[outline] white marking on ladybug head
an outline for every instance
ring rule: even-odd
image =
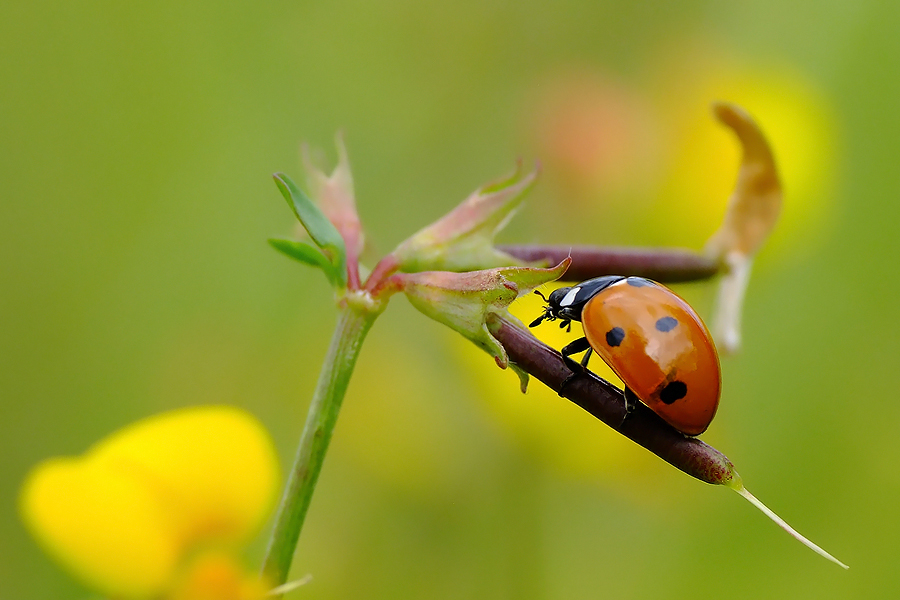
[[[560,303],[560,307],[564,308],[572,305],[581,289],[580,287],[576,286],[571,289],[563,298]]]

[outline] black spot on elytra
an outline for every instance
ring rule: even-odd
[[[626,279],[627,284],[633,287],[643,287],[652,285],[652,282],[646,279],[637,277],[630,277]]]
[[[677,380],[668,383],[660,393],[660,400],[665,404],[669,405],[682,398],[684,398],[687,392],[687,387],[685,383]]]
[[[679,324],[676,318],[669,316],[658,319],[655,325],[656,329],[661,332],[668,332],[675,328]]]
[[[616,347],[620,345],[624,339],[625,335],[625,331],[619,327],[615,327],[606,333],[606,341],[608,345],[612,347]]]

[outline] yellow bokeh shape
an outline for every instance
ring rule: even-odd
[[[95,445],[91,452],[95,460],[141,469],[149,485],[155,485],[161,501],[171,501],[170,512],[183,539],[217,539],[227,543],[241,543],[256,531],[268,514],[279,479],[278,463],[274,448],[265,429],[247,413],[232,407],[205,407],[185,409],[161,415],[133,424]]]
[[[213,545],[237,548],[257,531],[271,508],[279,478],[277,456],[267,432],[254,418],[239,409],[219,406],[182,409],[154,416],[128,426],[98,443],[80,458],[53,458],[37,466],[25,481],[19,504],[26,524],[48,551],[92,588],[117,597],[134,598],[155,596],[173,582],[178,570],[195,550]]]
[[[162,508],[141,480],[108,465],[77,459],[60,458],[43,462],[31,475],[25,485],[22,498],[22,512],[27,524],[48,552],[91,588],[113,595],[120,595],[127,598],[148,596],[164,588],[176,566],[181,552],[179,540],[170,527]]]

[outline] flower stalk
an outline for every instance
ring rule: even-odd
[[[338,321],[313,397],[297,451],[280,504],[262,568],[263,576],[274,585],[279,586],[286,582],[297,543],[328,448],[346,390],[363,342],[379,311],[361,309],[352,303],[347,303],[340,309]]]
[[[706,255],[686,249],[550,245],[531,244],[527,245],[499,245],[500,250],[522,261],[547,265],[558,264],[569,256],[573,262],[561,280],[576,282],[606,275],[623,274],[648,278],[663,283],[677,283],[709,279],[720,272],[721,266],[716,260]]]

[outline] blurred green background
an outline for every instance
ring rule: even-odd
[[[30,466],[47,456],[78,453],[104,434],[139,417],[177,406],[222,402],[246,407],[269,426],[285,464],[291,458],[335,317],[325,278],[271,251],[265,238],[290,235],[295,223],[269,176],[280,169],[299,179],[298,143],[305,139],[334,158],[333,135],[344,129],[373,259],[456,204],[477,186],[509,171],[518,157],[542,163],[542,179],[500,241],[700,246],[717,226],[735,178],[738,152],[729,133],[712,121],[707,104],[716,98],[737,102],[750,109],[773,142],[785,182],[785,218],[757,261],[746,303],[743,352],[724,360],[724,393],[718,417],[704,439],[729,456],[753,492],[801,531],[852,566],[846,573],[790,539],[734,493],[693,481],[535,384],[526,396],[487,356],[396,298],[370,334],[347,398],[295,561],[295,574],[315,576],[296,598],[893,598],[899,596],[896,447],[900,409],[894,385],[900,324],[896,311],[900,179],[896,167],[900,92],[900,4],[885,2],[678,2],[228,2],[10,2],[0,5],[0,457],[0,594],[5,598],[85,598],[87,593],[46,559],[22,528],[15,513],[17,488]],[[678,287],[706,317],[711,314],[714,282]]]

